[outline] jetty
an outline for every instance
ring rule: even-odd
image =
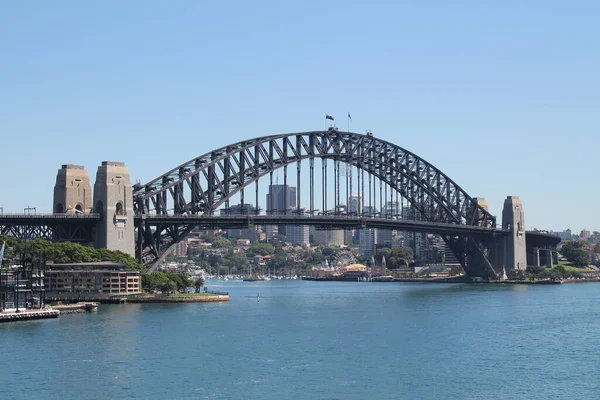
[[[16,310],[11,310],[0,312],[0,322],[9,322],[31,320],[39,319],[58,318],[60,314],[60,310],[50,309],[39,309],[34,310],[20,310],[17,313]]]

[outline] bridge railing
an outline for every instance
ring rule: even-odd
[[[30,214],[8,213],[3,213],[5,214],[0,214],[0,218],[16,218],[14,217],[23,218],[61,218],[59,219],[66,218],[82,219],[89,218],[100,218],[100,214],[93,213],[89,214],[65,214],[61,213],[51,214]]]
[[[16,218],[23,219],[98,219],[102,216],[96,213],[84,214],[67,214],[63,213],[47,214],[27,214],[9,213],[0,214],[0,219],[12,219]]]

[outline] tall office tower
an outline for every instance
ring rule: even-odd
[[[310,245],[310,229],[309,225],[288,225],[285,227],[286,235],[286,240],[296,246],[306,245]],[[300,214],[307,216],[309,215],[309,211],[305,209],[300,209]]]
[[[358,194],[353,194],[349,197],[348,202],[348,211],[351,216],[354,213],[358,213],[362,212],[363,204],[361,196]]]
[[[372,229],[367,228],[359,230],[359,249],[360,255],[363,260],[370,260],[375,253],[375,246],[377,239],[377,229]]]
[[[296,188],[288,185],[282,185],[277,184],[269,186],[269,191],[266,197],[266,215],[294,215],[293,211],[297,208],[296,193]],[[267,239],[271,239],[276,235],[286,235],[286,225],[271,225],[265,227]]]
[[[220,209],[220,214],[225,216],[246,215],[256,215],[258,211],[256,207],[251,204],[237,204],[225,209]],[[258,240],[257,228],[255,225],[253,228],[241,229],[228,229],[226,234],[228,238],[241,239],[247,239],[253,242]]]

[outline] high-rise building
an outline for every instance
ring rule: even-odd
[[[287,225],[285,228],[286,236],[286,240],[292,244],[297,246],[308,245],[310,244],[310,227],[307,225]],[[301,214],[308,215],[309,211],[305,209],[301,209],[300,212]]]
[[[329,246],[342,246],[344,243],[344,230],[315,230],[313,234],[313,241],[316,245]]]
[[[219,210],[221,215],[255,215],[258,213],[258,209],[251,204],[238,204],[228,208]],[[226,234],[227,238],[242,239],[247,239],[253,242],[258,241],[258,236],[257,231],[255,226],[251,229],[228,229]]]
[[[269,186],[269,192],[266,196],[266,211],[267,215],[281,215],[288,214],[290,210],[297,208],[296,199],[296,188],[288,185],[281,185],[277,184]]]
[[[296,188],[288,185],[281,185],[277,184],[269,186],[269,191],[266,197],[266,215],[293,215],[293,211],[297,208],[296,193],[297,195]],[[267,239],[269,239],[279,234],[287,237],[287,226],[283,225],[271,225],[265,227]]]
[[[348,210],[349,214],[357,214],[362,212],[363,205],[362,198],[359,194],[354,194],[349,197],[348,202]]]
[[[375,252],[375,246],[377,239],[377,229],[361,229],[359,232],[359,250],[361,258],[365,260],[370,260]]]

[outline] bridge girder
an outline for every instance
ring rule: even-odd
[[[496,219],[443,172],[422,158],[398,146],[370,135],[331,130],[274,135],[241,141],[204,154],[181,165],[145,184],[133,186],[136,216],[153,215],[211,215],[234,195],[266,175],[272,175],[274,170],[306,160],[312,160],[316,158],[333,160],[351,165],[383,181],[410,203],[422,215],[423,219],[430,222],[495,228]],[[178,241],[193,229],[193,225],[158,224],[152,226],[150,220],[138,219],[138,238],[138,257],[144,254],[154,265]],[[483,251],[474,238],[466,239],[470,246],[465,246],[465,239],[460,240],[447,235],[446,240],[460,259],[464,253]],[[489,263],[481,275],[496,276],[495,272]]]

